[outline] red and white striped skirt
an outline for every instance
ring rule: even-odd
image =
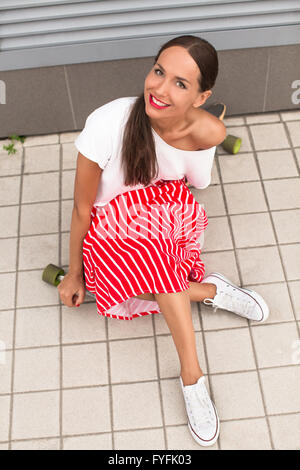
[[[135,296],[145,293],[174,293],[189,289],[189,281],[201,282],[205,272],[204,264],[200,258],[202,237],[207,224],[206,213],[186,185],[184,178],[176,180],[160,180],[147,187],[129,191],[119,195],[102,207],[93,206],[91,214],[92,218],[90,228],[83,241],[83,253],[84,275],[87,290],[95,294],[98,313],[113,318],[131,320],[135,317],[161,313],[157,302],[135,298]]]

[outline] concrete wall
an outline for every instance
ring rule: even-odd
[[[0,72],[0,135],[3,139],[13,134],[22,135],[39,135],[60,132],[81,130],[89,113],[103,104],[122,96],[135,96],[142,92],[145,78],[153,64],[154,57],[116,60],[6,71]],[[221,100],[227,104],[227,116],[285,110],[300,109],[300,45],[280,46],[218,51],[220,67],[218,78],[211,97],[206,103]]]

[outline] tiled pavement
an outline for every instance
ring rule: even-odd
[[[73,140],[78,133],[65,134],[28,137],[23,146],[19,143],[17,154],[9,157],[5,151],[0,151],[0,280],[0,417],[0,449],[201,449],[190,436],[179,381],[179,364],[174,344],[162,315],[149,316],[127,321],[98,317],[94,301],[88,300],[77,310],[60,304],[57,290],[41,281],[42,270],[49,262],[68,267],[68,246],[76,156]],[[300,449],[300,191],[299,169],[300,159],[300,110],[229,118],[225,122],[229,133],[243,137],[241,152],[233,157],[219,149],[214,166],[212,184],[205,190],[191,189],[196,198],[205,206],[209,219],[203,256],[208,271],[219,271],[240,285],[251,286],[264,296],[270,306],[271,314],[266,324],[259,325],[224,311],[215,312],[197,303],[192,303],[199,358],[213,399],[217,406],[221,421],[220,439],[211,449]]]

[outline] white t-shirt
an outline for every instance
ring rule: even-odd
[[[118,195],[133,189],[138,189],[146,187],[141,184],[134,186],[124,186],[123,168],[121,166],[121,156],[123,133],[131,108],[137,97],[122,97],[109,102],[93,111],[86,119],[85,127],[75,140],[75,145],[79,152],[87,158],[97,163],[103,169],[94,206],[104,206]],[[181,150],[167,144],[152,128],[158,165],[158,176],[152,180],[152,184],[161,179],[171,180],[176,179],[182,179],[185,175],[189,183],[199,189],[206,188],[211,182],[211,173],[216,146],[204,150],[192,151]]]

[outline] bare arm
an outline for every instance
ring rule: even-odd
[[[95,201],[102,171],[98,164],[88,159],[79,152],[77,159],[77,164],[74,188],[74,204],[72,214],[70,233],[69,260],[69,273],[78,276],[83,276],[83,258],[82,247],[84,238],[89,229],[91,221],[91,217],[90,215],[92,207]]]

